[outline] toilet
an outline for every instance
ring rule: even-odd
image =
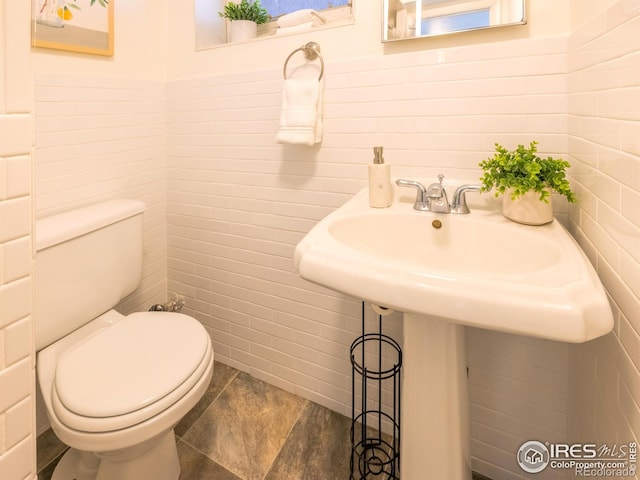
[[[192,317],[175,312],[141,312],[123,315],[112,309],[138,287],[142,273],[144,203],[133,200],[112,200],[41,219],[36,221],[35,291],[34,316],[38,382],[52,429],[62,442],[70,447],[56,467],[52,479],[103,480],[178,479],[180,470],[173,428],[200,399],[208,387],[213,371],[213,351],[210,339],[204,327]]]

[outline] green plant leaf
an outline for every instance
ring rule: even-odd
[[[266,23],[270,18],[268,11],[260,4],[260,0],[241,0],[238,4],[233,1],[229,1],[224,7],[223,12],[218,12],[219,16],[231,20],[247,20],[256,22],[258,24]]]
[[[532,141],[528,148],[519,144],[516,149],[511,151],[496,142],[494,156],[478,163],[483,170],[483,175],[480,179],[482,184],[482,191],[488,191],[493,188],[497,197],[511,187],[513,199],[520,197],[530,190],[540,193],[540,200],[549,202],[549,188],[566,197],[569,202],[575,202],[575,196],[564,171],[571,166],[567,161],[550,157],[543,159],[537,155],[537,141]]]

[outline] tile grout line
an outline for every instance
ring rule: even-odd
[[[65,445],[65,448],[60,453],[56,455],[48,462],[41,468],[36,472],[38,476],[53,464],[57,464],[63,455],[67,452],[70,447]]]
[[[195,426],[205,413],[217,400],[233,381],[236,379],[240,372],[240,370],[235,369],[236,371],[230,378],[224,386],[216,396],[196,419],[192,423],[190,427],[184,432],[182,436],[175,435],[179,442],[181,442],[193,449],[195,451],[229,471],[243,480],[247,480],[240,475],[224,466],[220,465],[199,449],[184,439],[184,438],[193,427]]]
[[[293,430],[300,420],[304,412],[308,409],[311,404],[310,400],[304,399],[305,403],[304,407],[300,409],[300,412],[287,433],[281,446],[278,452],[273,459],[271,463],[262,480],[265,480],[268,476],[281,453],[289,438]]]
[[[248,480],[244,476],[228,467],[219,463],[210,457],[204,452],[183,438],[198,422],[209,408],[215,403],[222,394],[237,377],[242,371],[235,368],[236,372],[232,375],[218,394],[203,411],[201,414],[184,433],[182,437],[177,436],[178,440],[188,446],[201,455],[218,465],[222,468],[236,476],[241,480]]]
[[[231,377],[220,391],[216,396],[207,406],[202,412],[192,423],[186,431],[180,436],[176,435],[176,437],[183,441],[183,437],[187,435],[188,433],[196,424],[202,417],[207,410],[211,407],[228,387],[236,378],[241,371],[236,369],[235,374]],[[187,442],[183,442],[186,444],[192,446]]]
[[[239,473],[233,470],[229,467],[221,464],[211,458],[205,453],[190,443],[178,437],[178,441],[181,442],[196,452],[217,465],[221,468],[231,473],[235,476],[242,480],[248,480]]]

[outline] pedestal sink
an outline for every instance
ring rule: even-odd
[[[471,478],[468,442],[468,407],[464,331],[464,325],[567,342],[584,342],[608,333],[613,327],[612,314],[603,288],[592,266],[568,232],[555,220],[550,224],[534,227],[517,224],[505,219],[497,209],[473,208],[468,215],[446,214],[413,211],[411,197],[402,197],[396,188],[393,205],[385,209],[369,208],[368,192],[364,190],[317,224],[297,246],[294,257],[296,269],[302,278],[374,304],[400,311],[404,314],[401,477],[408,480],[429,479],[466,480]]]

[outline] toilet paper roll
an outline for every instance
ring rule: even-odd
[[[371,306],[374,311],[379,315],[383,316],[387,316],[393,314],[394,310],[389,308],[377,305],[372,304]]]

